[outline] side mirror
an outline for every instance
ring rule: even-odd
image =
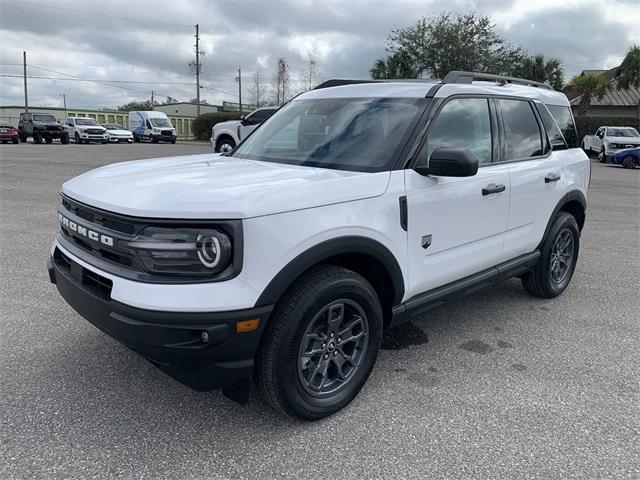
[[[442,147],[434,151],[430,157],[428,165],[418,165],[413,168],[419,174],[424,176],[429,175],[451,177],[463,177],[474,176],[478,170],[478,162],[475,156],[469,149],[459,148]]]

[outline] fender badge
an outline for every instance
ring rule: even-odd
[[[432,242],[432,235],[430,234],[426,235],[423,235],[421,240],[421,244],[423,249],[426,249],[430,247]]]

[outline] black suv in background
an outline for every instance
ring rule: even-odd
[[[20,118],[18,127],[19,137],[21,142],[26,142],[28,137],[32,135],[34,143],[39,144],[44,140],[47,143],[52,143],[55,138],[60,139],[61,144],[69,144],[69,137],[63,127],[58,121],[54,115],[41,113],[25,113],[20,113]]]

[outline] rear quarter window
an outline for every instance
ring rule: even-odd
[[[566,141],[569,148],[578,148],[578,136],[572,113],[570,107],[566,106],[547,105],[547,107],[559,126]]]

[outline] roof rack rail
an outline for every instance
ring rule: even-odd
[[[504,85],[508,83],[531,86],[553,90],[553,87],[547,84],[530,80],[514,77],[499,75],[483,73],[460,71],[451,71],[446,75],[441,83],[470,84],[475,80],[493,81]]]
[[[339,86],[350,85],[355,84],[378,83],[403,82],[408,83],[436,83],[436,81],[432,79],[329,79],[315,87],[314,90]]]

